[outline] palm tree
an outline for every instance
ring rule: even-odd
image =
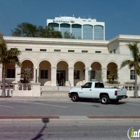
[[[20,66],[20,64],[18,56],[19,56],[21,52],[16,48],[14,48],[8,49],[8,48],[4,39],[3,40],[3,36],[2,39],[0,41],[0,65],[1,63],[3,67],[2,68],[2,78],[3,76],[2,84],[3,82],[2,96],[6,96],[5,91],[5,81],[6,69],[6,65],[10,63],[13,64],[18,64],[16,65]]]
[[[129,69],[134,68],[135,76],[135,83],[134,87],[135,87],[134,93],[134,97],[138,97],[137,81],[137,76],[140,75],[140,65],[139,67],[140,59],[140,53],[139,49],[137,45],[137,42],[133,42],[135,43],[131,43],[127,44],[128,47],[132,53],[133,60],[127,60],[123,61],[120,67],[121,68],[127,65],[129,66]]]
[[[20,81],[23,83],[29,83],[30,78],[32,77],[32,73],[31,69],[27,67],[28,68],[26,68],[22,71],[20,75],[22,76],[20,77],[24,79]]]

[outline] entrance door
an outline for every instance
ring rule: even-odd
[[[57,84],[60,86],[65,86],[65,71],[63,70],[58,70],[57,73]]]

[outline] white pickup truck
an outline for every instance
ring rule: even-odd
[[[68,94],[68,95],[74,102],[81,98],[82,99],[86,98],[89,99],[96,99],[100,100],[102,104],[107,104],[111,101],[116,102],[114,103],[118,103],[118,101],[122,99],[127,98],[127,93],[126,89],[112,88],[104,88],[104,84],[102,82],[96,81],[90,81],[92,82],[88,82],[84,84],[84,85],[79,88],[74,88],[70,89],[69,93]]]

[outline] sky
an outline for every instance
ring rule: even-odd
[[[79,17],[84,18],[90,18],[95,19],[100,22],[105,22],[105,35],[106,40],[109,40],[121,34],[126,35],[124,34],[133,35],[140,35],[140,0],[0,0],[0,30],[3,34],[5,36],[11,36],[11,30],[14,30],[17,26],[17,25],[22,23],[24,22],[28,22],[37,26],[41,26],[45,27],[46,25],[46,20],[49,19],[54,19],[55,17],[64,16],[73,16],[77,18]]]

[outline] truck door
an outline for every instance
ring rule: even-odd
[[[96,82],[95,84],[94,91],[94,96],[92,97],[96,98],[99,98],[100,93],[103,91],[104,85],[104,84],[100,82]]]
[[[81,89],[79,93],[79,96],[85,98],[92,98],[92,83],[90,82],[86,83],[85,85],[81,86]]]

